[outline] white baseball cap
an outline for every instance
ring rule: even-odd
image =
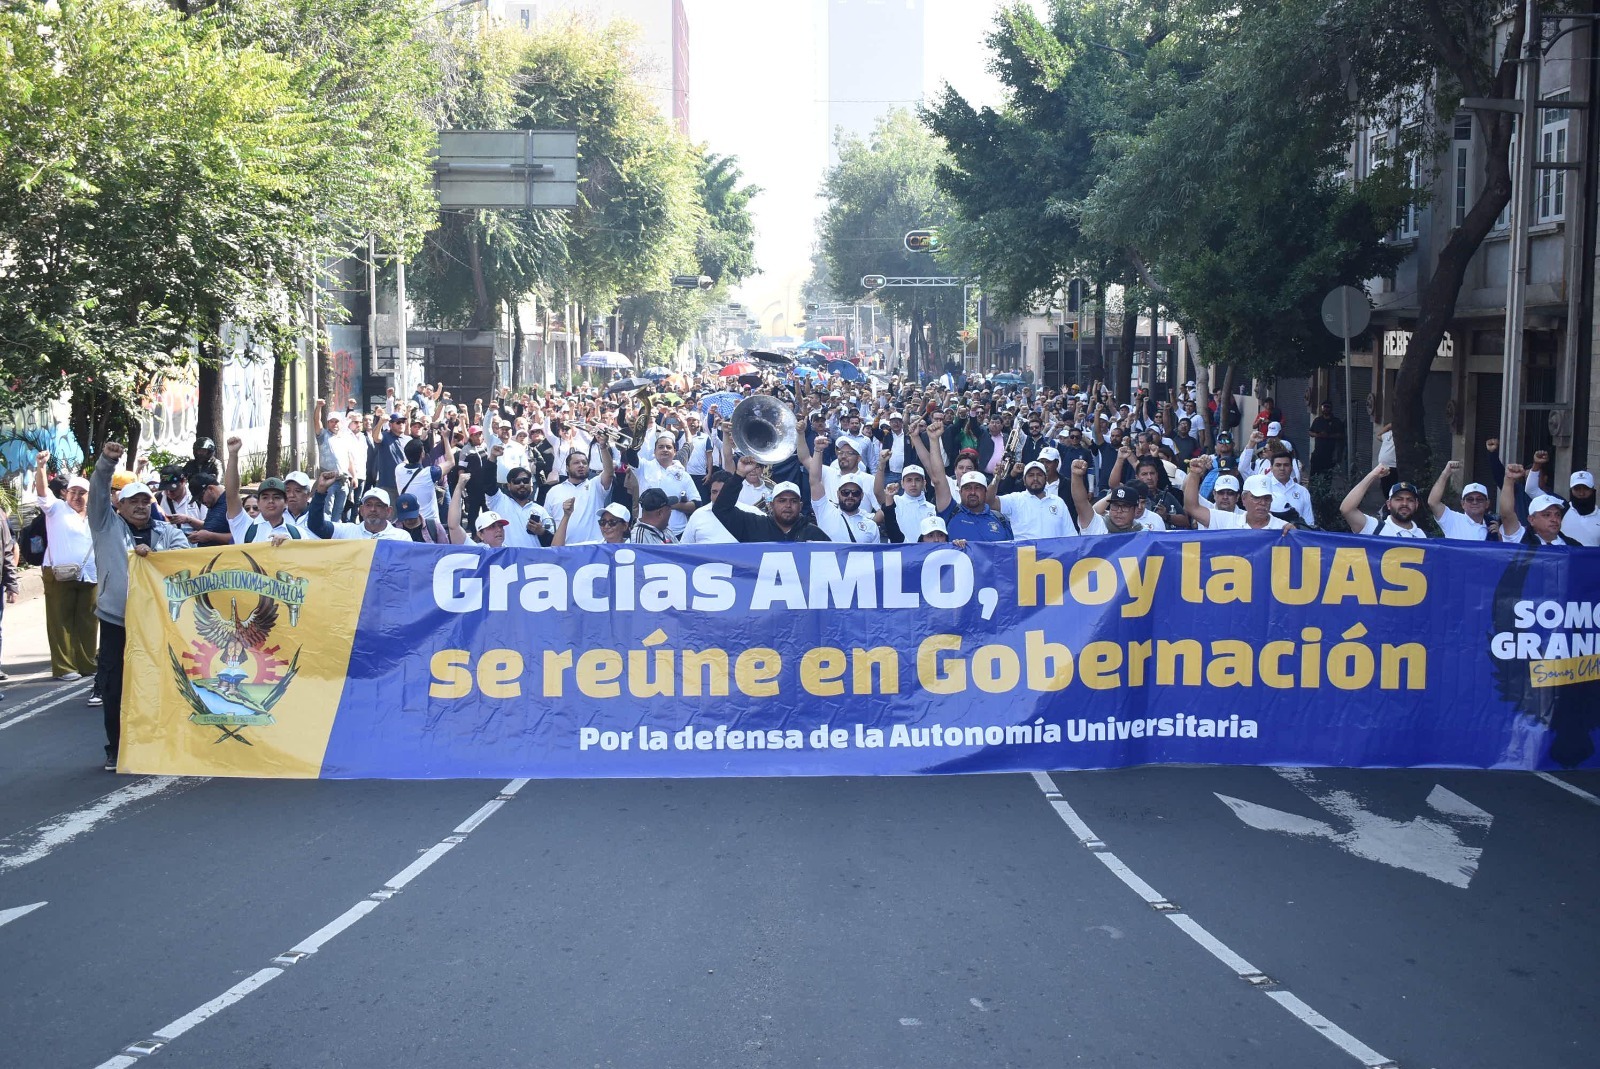
[[[1566,505],[1560,498],[1547,494],[1541,494],[1533,499],[1529,506],[1528,511],[1530,516],[1544,511],[1551,508],[1562,508]]]
[[[631,523],[632,517],[627,507],[612,501],[600,510],[600,515],[609,515],[625,523]]]
[[[1281,423],[1277,421],[1271,421],[1267,427],[1267,437],[1278,437],[1281,433]]]
[[[906,476],[917,475],[926,478],[926,473],[920,465],[908,465],[902,470],[901,475],[902,481]]]
[[[376,499],[386,506],[392,505],[392,501],[387,491],[382,488],[374,488],[367,490],[362,497],[362,501],[370,499]]]
[[[154,498],[149,486],[142,482],[135,480],[122,488],[118,495],[118,500],[126,501],[139,496],[144,496],[148,498]]]
[[[297,470],[289,473],[283,478],[286,484],[292,482],[297,483],[306,488],[311,488],[313,484],[311,477],[305,472]]]
[[[1467,484],[1463,489],[1462,494],[1462,498],[1475,493],[1488,497],[1489,493],[1487,487],[1481,483],[1474,482]]]
[[[842,488],[845,484],[853,485],[862,490],[863,494],[869,491],[870,487],[870,483],[864,475],[859,473],[854,473],[841,477],[839,485]]]
[[[903,420],[904,418],[902,413],[898,412],[891,412],[888,417],[889,420]]]
[[[1240,482],[1234,475],[1228,474],[1217,477],[1213,486],[1213,492],[1228,491],[1232,491],[1236,493],[1240,491]]]
[[[982,486],[987,486],[987,479],[983,473],[976,471],[970,471],[962,476],[958,483],[958,488],[963,488],[968,485],[974,484]]]
[[[74,476],[69,479],[66,489],[70,491],[76,489],[88,492],[91,488],[89,481],[79,476]]]
[[[1274,492],[1275,480],[1269,475],[1263,473],[1250,476],[1243,482],[1243,492],[1256,497],[1272,497]]]
[[[919,527],[919,536],[925,536],[934,532],[948,533],[947,527],[944,520],[937,515],[928,515],[921,520]]]
[[[1040,451],[1037,458],[1041,461],[1060,461],[1061,457],[1059,450],[1054,447],[1046,447]]]
[[[1595,486],[1594,476],[1589,471],[1581,470],[1572,473],[1569,482],[1569,487],[1584,486],[1593,489]]]
[[[792,482],[779,482],[773,487],[772,494],[773,501],[779,496],[785,493],[792,493],[799,497],[801,496],[800,489],[798,485]]]
[[[859,452],[859,450],[855,443],[847,436],[842,435],[835,439],[834,445],[836,449],[847,446],[853,450]]]
[[[1037,469],[1043,472],[1048,472],[1045,466],[1039,459],[1028,463],[1024,468],[1024,474],[1033,469]]]
[[[497,525],[509,526],[509,521],[492,510],[486,510],[478,515],[474,523],[474,530],[479,533],[491,526]]]

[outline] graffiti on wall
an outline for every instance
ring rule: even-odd
[[[61,466],[75,470],[82,465],[83,450],[68,426],[70,410],[64,402],[58,401],[48,405],[13,409],[0,418],[0,479],[6,480],[33,469],[36,455],[41,450],[50,452]]]

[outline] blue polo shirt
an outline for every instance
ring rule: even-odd
[[[202,529],[206,531],[225,534],[230,534],[231,530],[227,513],[227,500],[225,491],[213,505],[208,508]]]
[[[972,512],[956,501],[940,514],[946,522],[949,539],[953,541],[961,539],[971,542],[987,542],[1010,541],[1014,538],[1010,521],[1004,516],[994,511],[985,505],[981,512]]]

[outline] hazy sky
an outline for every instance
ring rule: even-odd
[[[691,135],[717,153],[737,155],[746,179],[764,189],[752,206],[758,232],[756,251],[761,274],[746,282],[735,296],[755,315],[774,314],[773,302],[784,302],[787,322],[799,318],[798,289],[809,272],[809,254],[821,205],[817,193],[826,163],[826,0],[684,0],[691,28]],[[1001,0],[926,0],[925,94],[947,81],[975,103],[997,103],[1000,88],[987,70],[983,41]]]

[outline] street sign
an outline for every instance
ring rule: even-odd
[[[938,231],[934,228],[909,231],[904,238],[904,246],[907,251],[915,253],[933,253],[942,247]]]
[[[433,164],[434,190],[442,208],[520,209],[575,207],[577,196],[577,132],[573,130],[533,130],[477,131],[441,130]]]
[[[707,290],[714,284],[714,280],[708,276],[702,275],[685,275],[672,275],[671,284],[674,288],[698,289]]]
[[[1371,320],[1371,309],[1365,292],[1351,286],[1340,286],[1331,291],[1325,298],[1321,308],[1321,318],[1326,328],[1337,337],[1348,339],[1353,338],[1366,330]]]
[[[873,290],[883,287],[886,281],[886,276],[879,274],[862,275],[861,284],[864,289]]]

